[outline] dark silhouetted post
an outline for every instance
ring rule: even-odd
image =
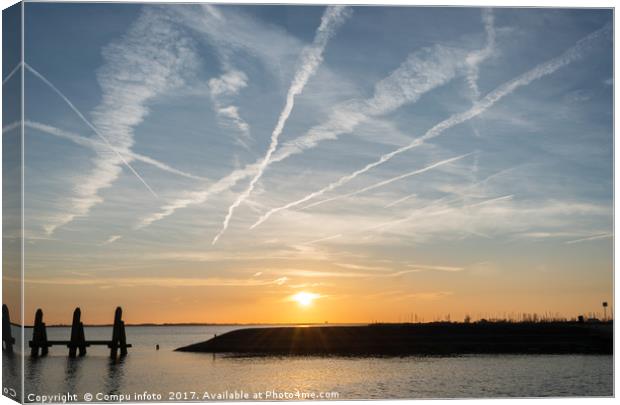
[[[30,343],[31,351],[31,356],[36,358],[39,354],[39,349],[41,349],[41,355],[44,356],[48,354],[48,343],[45,323],[43,321],[43,313],[41,309],[37,309],[35,314],[35,318],[32,339]]]
[[[116,358],[117,354],[118,347],[119,333],[119,325],[122,314],[122,309],[119,307],[116,308],[114,320],[112,338],[110,345],[111,350],[110,355],[111,358]]]
[[[110,343],[110,354],[111,358],[116,358],[118,350],[120,348],[120,356],[122,357],[127,355],[127,350],[128,346],[126,340],[126,335],[124,322],[122,320],[122,311],[121,307],[117,307],[115,313],[114,324],[113,329],[112,340]]]
[[[68,345],[69,349],[69,357],[76,358],[76,353],[79,348],[79,355],[83,357],[86,353],[86,343],[84,329],[83,324],[80,319],[81,317],[81,311],[79,307],[74,310],[73,319],[71,333],[71,339]]]
[[[603,302],[602,304],[604,311],[604,315],[603,320],[606,320],[607,319],[606,310],[608,306],[608,303],[607,302]]]
[[[2,317],[3,327],[2,332],[3,350],[12,354],[13,350],[13,345],[15,342],[15,338],[12,337],[11,325],[8,307],[3,303],[2,310]]]
[[[120,329],[120,353],[121,357],[126,356],[128,352],[127,349],[126,334],[125,330],[124,321],[121,321],[120,324],[121,324]]]

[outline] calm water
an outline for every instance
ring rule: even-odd
[[[330,395],[339,399],[396,398],[510,397],[577,396],[613,396],[613,357],[577,355],[477,355],[450,357],[357,358],[333,357],[248,357],[172,352],[174,348],[204,340],[238,327],[193,326],[189,327],[127,327],[128,342],[133,344],[128,356],[120,363],[114,365],[108,358],[108,351],[102,347],[90,347],[86,357],[69,360],[65,347],[52,347],[48,357],[34,360],[26,357],[26,394],[41,394],[76,393],[80,402],[86,393],[100,394],[125,395],[136,401],[135,393],[160,394],[163,401],[174,399],[205,399],[204,395],[246,393],[251,397],[260,392],[268,400],[267,393],[279,395]],[[86,339],[110,339],[112,328],[86,328]],[[68,339],[70,328],[48,328],[48,339]],[[19,372],[19,364],[5,355],[3,370],[4,376]],[[155,344],[160,344],[160,351],[155,350]]]

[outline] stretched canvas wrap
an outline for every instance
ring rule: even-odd
[[[491,8],[465,7],[95,3],[23,2],[3,10],[2,72],[3,300],[2,395],[19,402],[123,402],[316,399],[331,400],[588,396],[613,397],[613,9],[597,8]]]

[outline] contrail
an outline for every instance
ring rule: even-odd
[[[3,85],[17,72],[22,65],[22,62],[19,62],[11,72],[3,79],[2,84]]]
[[[143,228],[170,215],[178,209],[194,204],[200,203],[205,201],[212,196],[224,192],[232,187],[240,181],[252,175],[257,172],[258,163],[254,163],[245,167],[245,168],[232,171],[231,173],[213,184],[203,191],[186,192],[180,197],[161,207],[161,211],[150,215],[142,219],[135,227],[137,230]]]
[[[442,197],[432,202],[425,207],[415,210],[410,214],[402,218],[364,228],[359,230],[359,233],[363,233],[372,231],[389,226],[395,225],[400,223],[409,221],[419,216],[423,215],[426,217],[433,215],[438,215],[454,209],[448,205],[463,199],[459,198],[447,199],[447,197]],[[463,206],[463,208],[470,208],[474,207],[512,199],[514,195],[507,195],[505,196],[497,197],[481,201],[481,202]],[[304,243],[306,244],[333,239],[344,236],[341,234],[331,236]],[[437,211],[433,211],[431,210],[444,201],[446,201],[447,206]]]
[[[120,153],[117,149],[113,147],[106,137],[101,134],[100,132],[59,89],[40,73],[33,68],[28,64],[24,62],[24,67],[41,80],[64,100],[67,104],[89,128],[91,128],[130,170],[144,185],[151,193],[154,197],[159,198],[158,196],[142,177],[138,173]]]
[[[480,99],[480,92],[477,84],[479,72],[479,65],[484,61],[491,56],[495,48],[495,44],[496,34],[494,26],[494,17],[492,9],[483,9],[482,13],[482,17],[487,37],[487,39],[485,47],[469,54],[466,58],[466,63],[468,66],[468,70],[466,79],[472,93],[474,100]]]
[[[86,147],[90,149],[97,150],[97,146],[104,145],[101,142],[67,131],[48,125],[32,121],[25,121],[25,126],[35,129],[60,138],[66,139],[78,145]],[[150,157],[139,154],[132,151],[121,152],[130,159],[140,161],[144,163],[149,164],[164,171],[184,177],[196,180],[208,180],[208,179],[188,173],[172,167],[165,163],[159,161]]]
[[[421,209],[413,211],[413,213],[406,216],[406,217],[375,225],[364,230],[361,232],[375,230],[381,228],[409,221],[417,216],[424,215],[427,217],[431,215],[439,215],[454,209],[448,205],[463,199],[461,198],[456,198],[446,201],[447,206],[437,211],[430,210],[447,199],[443,197],[432,202],[432,203]],[[502,201],[512,200],[515,195],[506,195],[504,196],[483,200],[483,201],[463,206],[464,209],[471,208],[478,206],[494,203]]]
[[[564,242],[567,244],[573,244],[588,241],[589,241],[602,239],[614,237],[613,236],[612,232],[607,234],[595,235],[594,236],[578,239]]]
[[[428,204],[423,209],[418,210],[404,218],[403,218],[367,228],[366,230],[372,230],[377,229],[386,225],[403,222],[409,220],[415,216],[419,210],[425,211],[442,203],[449,204],[464,200],[468,197],[462,194],[456,197],[445,196],[435,200]],[[510,168],[501,170],[490,175],[484,179],[473,184],[468,185],[465,190],[473,189],[479,186],[487,183],[491,180],[508,172],[515,168]],[[471,205],[471,206],[480,205],[488,202],[502,200],[511,199],[513,195],[505,196],[489,199]],[[415,195],[409,195],[390,205],[395,205],[395,203],[402,201]]]
[[[394,201],[384,206],[384,208],[388,208],[394,206],[411,198],[413,198],[417,196],[417,194],[416,193],[412,193]]]
[[[479,186],[484,185],[493,179],[502,175],[507,172],[509,172],[515,168],[510,168],[508,169],[503,169],[488,176],[484,179],[472,184],[468,184],[463,191],[474,189]],[[460,201],[464,201],[469,197],[462,192],[460,193],[455,193],[459,196],[455,197],[445,196],[433,201],[431,204],[426,207],[426,209],[444,202],[450,204]],[[416,195],[412,194],[398,200],[390,204],[386,207],[394,205]],[[505,196],[499,198],[505,198]]]
[[[395,156],[419,146],[428,140],[441,135],[444,131],[478,116],[499,101],[519,88],[529,84],[534,81],[550,74],[580,58],[587,47],[602,35],[610,31],[610,25],[606,24],[604,27],[588,35],[558,57],[552,59],[537,66],[525,73],[501,85],[474,104],[470,109],[453,115],[429,129],[423,136],[413,141],[408,145],[383,155],[377,160],[354,172],[341,178],[322,189],[312,193],[300,199],[269,211],[261,217],[250,229],[254,228],[262,223],[275,213],[294,207],[343,185],[360,175],[390,160]]]
[[[498,201],[511,200],[514,198],[514,194],[509,194],[511,195],[507,195],[491,199],[486,200],[481,202],[470,204],[466,206],[467,208],[474,207],[491,203],[498,202]]]
[[[19,127],[20,127],[21,122],[20,121],[16,121],[7,125],[2,128],[2,132],[3,134]]]
[[[229,208],[221,229],[211,243],[215,244],[227,229],[234,211],[252,192],[256,184],[262,176],[270,161],[271,157],[278,145],[279,138],[293,109],[296,96],[302,92],[310,77],[314,75],[323,58],[323,53],[328,41],[334,34],[336,30],[346,19],[350,13],[346,7],[340,6],[328,6],[325,11],[313,42],[309,47],[304,48],[301,55],[299,66],[288,91],[284,108],[281,113],[271,136],[271,141],[268,150],[259,166],[257,171],[246,190],[241,194],[237,198]]]
[[[313,244],[324,241],[326,241],[342,237],[342,234],[335,234],[337,235],[333,235],[317,239],[312,240],[307,242],[302,243],[302,245],[306,245]]]
[[[377,183],[352,192],[316,202],[306,206],[303,208],[304,210],[310,208],[332,201],[357,195],[389,184],[396,181],[409,177],[424,173],[440,166],[454,162],[464,158],[472,154],[473,153],[469,153],[440,161],[420,169],[403,174]]]
[[[466,53],[462,50],[440,46],[420,50],[411,54],[390,74],[375,84],[374,94],[368,99],[354,99],[335,106],[327,121],[312,128],[304,135],[283,144],[273,153],[269,164],[282,161],[293,155],[301,153],[316,146],[322,141],[337,139],[340,135],[353,132],[357,126],[373,117],[384,115],[406,104],[417,102],[422,95],[452,80],[459,72]],[[177,210],[191,205],[203,203],[214,194],[227,190],[241,180],[255,176],[260,166],[260,160],[233,171],[205,190],[184,193],[184,195],[164,205],[161,210],[142,219],[137,227],[142,228],[173,214]]]

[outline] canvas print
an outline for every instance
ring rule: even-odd
[[[3,10],[3,336],[3,395],[19,402],[131,402],[250,400],[321,400],[613,396],[613,9],[598,8],[553,8],[188,4],[24,2]]]

